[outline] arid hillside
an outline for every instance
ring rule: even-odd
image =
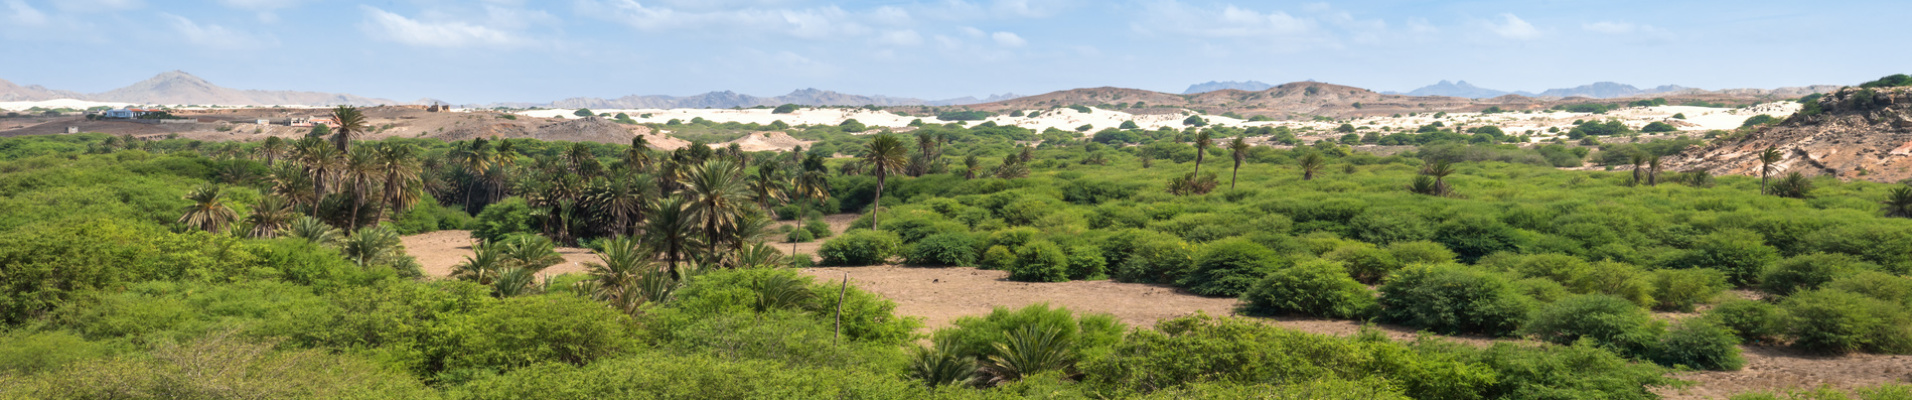
[[[1683,153],[1673,165],[1677,169],[1705,169],[1715,174],[1757,175],[1761,164],[1757,155],[1770,146],[1779,151],[1783,157],[1777,165],[1782,174],[1788,171],[1800,171],[1807,175],[1833,175],[1841,178],[1891,182],[1912,178],[1912,88],[1895,88],[1846,88],[1825,96],[1817,102],[1818,112],[1805,111],[1796,114],[1780,124],[1761,129],[1738,141],[1722,141]]]
[[[1245,116],[1265,116],[1277,119],[1307,119],[1317,116],[1339,118],[1385,116],[1403,113],[1432,112],[1477,112],[1493,107],[1511,111],[1540,110],[1564,104],[1625,102],[1631,99],[1611,99],[1532,97],[1511,95],[1482,99],[1441,96],[1419,96],[1384,94],[1361,88],[1320,82],[1292,82],[1256,92],[1228,89],[1195,94],[1173,94],[1143,90],[1107,87],[1067,90],[997,102],[967,106],[971,109],[1006,112],[1013,110],[1043,109],[1072,106],[1110,107],[1135,114],[1172,114],[1186,108],[1210,114],[1236,113]],[[1645,96],[1666,99],[1672,104],[1699,102],[1746,104],[1788,99],[1814,92],[1832,90],[1831,86],[1772,90],[1748,89],[1709,91],[1696,89]]]

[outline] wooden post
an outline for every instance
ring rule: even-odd
[[[840,339],[842,326],[841,320],[843,303],[847,290],[848,273],[844,271],[844,276],[840,290],[839,299],[836,306],[835,321],[835,336],[834,338],[837,343],[840,343]]]

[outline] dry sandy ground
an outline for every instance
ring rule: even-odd
[[[775,237],[772,244],[775,248],[788,254],[815,254],[820,246],[826,239],[821,239],[809,242],[793,244],[783,240],[783,236],[779,235]],[[830,214],[824,216],[824,220],[830,227],[834,237],[847,231],[849,224],[862,214],[845,214]],[[795,225],[797,221],[777,221],[774,226],[778,227]]]
[[[1134,327],[1148,327],[1160,320],[1201,313],[1212,315],[1234,315],[1237,299],[1194,296],[1169,286],[1105,281],[1078,281],[1055,283],[1035,283],[1008,281],[1006,272],[975,269],[890,266],[811,268],[802,272],[823,281],[839,281],[847,276],[854,285],[897,302],[897,314],[925,318],[926,331],[948,326],[956,317],[985,315],[996,307],[1016,308],[1043,302],[1087,313],[1107,313]],[[1737,393],[1818,387],[1824,384],[1843,389],[1892,382],[1912,382],[1912,356],[1876,355],[1819,356],[1799,353],[1783,348],[1751,346],[1743,348],[1747,364],[1741,371],[1679,373],[1674,376],[1696,383],[1687,389],[1659,388],[1655,390],[1670,399],[1721,399]],[[467,231],[441,231],[402,238],[408,252],[417,258],[428,276],[443,277],[469,254],[472,241]],[[1259,319],[1284,328],[1320,334],[1353,335],[1363,326],[1358,321],[1290,317]],[[566,261],[543,272],[542,276],[584,271],[581,263],[596,260],[587,249],[559,248]],[[1412,340],[1418,333],[1410,328],[1383,324],[1375,326],[1397,340]],[[825,218],[840,235],[857,214],[834,214]],[[1445,339],[1483,346],[1497,339],[1449,336]],[[798,244],[798,253],[813,253],[820,242]],[[788,249],[788,243],[779,243],[777,248]]]
[[[450,275],[452,268],[474,254],[470,246],[477,241],[470,236],[470,231],[456,230],[447,230],[402,237],[401,241],[408,254],[416,258],[426,276],[443,277]],[[556,249],[565,260],[540,272],[538,276],[546,278],[566,273],[581,273],[586,271],[583,262],[597,262],[597,258],[589,249],[561,247]]]

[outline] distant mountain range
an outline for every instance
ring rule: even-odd
[[[984,99],[969,97],[940,100],[855,95],[811,88],[796,90],[783,96],[760,97],[725,91],[711,92],[692,96],[634,95],[613,99],[591,98],[572,98],[555,101],[541,106],[556,108],[654,109],[687,108],[722,108],[766,106],[772,107],[784,104],[794,104],[810,106],[860,106],[864,105],[887,106],[934,106],[965,105],[1000,101],[1021,97],[1013,94],[992,95]]]
[[[169,71],[128,86],[101,93],[90,94],[50,89],[37,85],[22,86],[0,79],[0,101],[38,101],[64,99],[143,104],[174,105],[221,105],[242,106],[301,105],[310,106],[407,104],[396,100],[363,97],[348,94],[290,91],[239,90],[221,87],[184,71]],[[985,98],[965,97],[940,100],[854,95],[816,89],[801,89],[782,96],[759,97],[723,91],[683,97],[667,96],[627,96],[614,99],[574,98],[545,103],[495,103],[482,106],[576,108],[722,108],[768,106],[795,104],[811,106],[859,106],[866,105],[889,106],[923,105],[936,106],[975,104],[1013,99],[1020,96],[1006,93]],[[409,104],[452,104],[441,100],[422,98]]]
[[[145,104],[180,105],[309,105],[314,106],[400,104],[396,101],[334,93],[287,91],[241,90],[221,87],[182,71],[169,71],[131,85],[102,93],[86,94],[69,91],[48,89],[37,85],[21,86],[0,79],[0,101],[35,101],[65,99]]]
[[[1274,85],[1257,81],[1249,80],[1251,81],[1213,81],[1192,85],[1183,92],[1183,94],[1195,94],[1227,89],[1232,89],[1252,92],[1261,91],[1274,87]]]
[[[1403,94],[1417,96],[1447,96],[1480,99],[1497,97],[1511,94],[1532,97],[1552,97],[1556,98],[1583,97],[1601,99],[1628,97],[1697,90],[1676,85],[1666,85],[1645,89],[1638,88],[1634,86],[1612,82],[1601,82],[1569,88],[1550,89],[1537,94],[1524,91],[1504,91],[1474,86],[1465,81],[1451,82],[1444,80],[1435,84],[1422,87],[1405,93],[1382,92],[1388,94]]]

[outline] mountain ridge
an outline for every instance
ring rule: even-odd
[[[1270,84],[1253,80],[1247,81],[1212,81],[1191,85],[1181,94],[1196,94],[1228,89],[1247,91],[1252,92],[1265,90],[1274,86]]]

